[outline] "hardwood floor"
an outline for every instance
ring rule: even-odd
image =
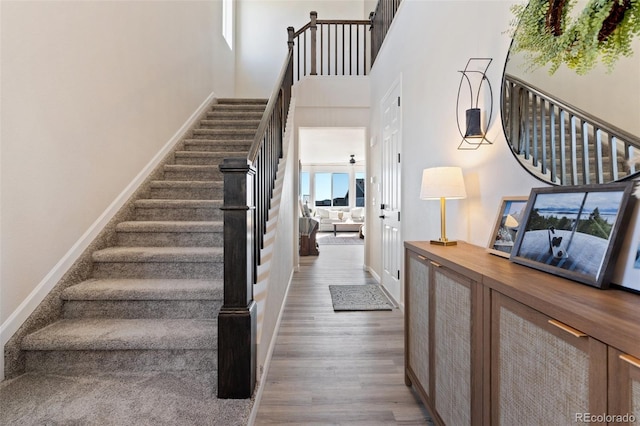
[[[286,303],[269,370],[263,384],[264,392],[258,408],[255,425],[275,424],[390,425],[432,424],[428,413],[414,392],[404,384],[403,359],[403,317],[399,308],[392,311],[333,312],[328,284],[376,284],[375,280],[363,268],[363,246],[351,245],[320,246],[320,256],[302,257],[300,271],[295,273]]]

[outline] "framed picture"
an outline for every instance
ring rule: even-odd
[[[599,288],[608,288],[614,268],[616,256],[620,248],[633,205],[632,193],[634,182],[622,182],[609,184],[568,187],[549,187],[532,189],[521,225],[510,258],[513,262],[541,270]]]
[[[503,197],[500,206],[490,238],[487,249],[490,253],[507,258],[509,257],[515,243],[518,230],[524,214],[528,198],[525,196],[513,196],[511,197]]]
[[[636,203],[630,220],[629,225],[626,229],[625,235],[616,264],[612,281],[612,285],[619,288],[636,292],[640,292],[640,203]]]

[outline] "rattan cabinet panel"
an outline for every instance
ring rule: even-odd
[[[496,293],[492,297],[492,328],[491,332],[492,348],[491,358],[492,366],[492,418],[495,425],[538,425],[542,424],[569,425],[593,423],[587,418],[589,413],[606,413],[606,398],[606,345],[574,329],[556,321],[522,304]]]
[[[425,398],[429,398],[430,391],[429,386],[430,381],[429,368],[430,364],[429,335],[429,293],[430,283],[429,264],[426,258],[414,254],[408,253],[407,257],[408,273],[408,279],[405,291],[405,343],[406,371],[410,371],[415,379],[415,385],[419,392],[423,393]],[[411,376],[407,375],[408,384],[412,382]]]
[[[608,412],[611,417],[608,419],[611,424],[630,425],[640,425],[640,359],[629,355],[614,348],[609,347],[609,410]]]
[[[433,273],[434,299],[434,308],[435,312],[433,337],[435,350],[435,384],[434,395],[436,411],[445,424],[462,426],[471,424],[471,281],[461,276],[455,275],[443,268],[434,268]]]

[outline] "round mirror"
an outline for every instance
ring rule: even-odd
[[[558,185],[573,185],[602,183],[630,179],[638,174],[640,167],[637,163],[640,149],[640,37],[636,37],[632,43],[633,56],[622,57],[614,63],[610,70],[600,63],[584,75],[580,75],[563,64],[551,74],[548,67],[535,67],[531,65],[530,55],[522,51],[515,51],[513,43],[506,62],[503,80],[501,105],[503,125],[507,140],[516,159],[534,176],[545,182]],[[575,2],[571,13],[580,13],[588,3],[584,0]]]

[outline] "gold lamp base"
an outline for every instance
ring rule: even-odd
[[[447,246],[452,246],[457,245],[457,241],[453,240],[448,240],[446,236],[446,201],[444,197],[440,197],[441,221],[441,237],[437,240],[431,240],[430,243],[434,245]]]
[[[452,246],[457,245],[457,241],[453,240],[446,240],[444,241],[440,239],[438,240],[432,240],[431,239],[430,244],[444,246]]]

